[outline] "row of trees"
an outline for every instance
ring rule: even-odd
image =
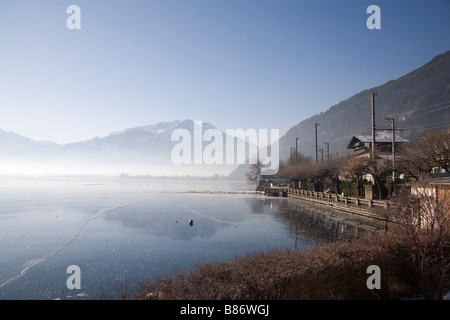
[[[290,180],[301,188],[318,191],[329,190],[336,193],[344,193],[358,197],[363,196],[366,175],[371,174],[375,186],[376,196],[381,199],[394,192],[402,181],[419,178],[423,175],[432,172],[433,167],[449,172],[450,168],[450,130],[430,133],[424,136],[418,141],[406,144],[398,153],[398,157],[395,166],[396,180],[397,184],[391,179],[393,170],[392,161],[388,159],[378,158],[373,161],[367,158],[360,158],[345,156],[335,158],[328,162],[315,163],[308,157],[299,157],[303,160],[295,165],[281,164],[278,174],[279,178]]]
[[[366,180],[366,175],[371,174],[377,187],[379,198],[383,194],[387,186],[388,177],[392,170],[391,162],[386,159],[378,159],[375,161],[365,158],[361,158],[339,157],[327,163],[323,162],[316,163],[310,162],[285,166],[279,170],[278,175],[280,178],[290,180],[297,186],[303,189],[319,191],[329,190],[339,194],[343,192],[358,197],[364,195],[364,184]]]

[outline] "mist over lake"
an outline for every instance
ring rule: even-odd
[[[130,290],[136,290],[141,282],[158,277],[168,276],[178,270],[190,269],[203,262],[229,261],[238,256],[275,249],[288,249],[305,250],[316,244],[320,245],[341,239],[347,239],[364,234],[364,226],[356,221],[352,227],[343,227],[347,219],[341,219],[334,213],[308,208],[285,198],[270,198],[254,193],[254,187],[240,181],[208,181],[178,180],[51,178],[40,179],[8,178],[0,181],[0,298],[5,299],[117,299],[126,287]],[[81,273],[81,288],[69,290],[66,281],[72,275],[65,271],[72,265],[79,266]]]

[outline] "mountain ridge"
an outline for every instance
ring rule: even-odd
[[[292,126],[280,139],[280,159],[288,160],[291,148],[296,147],[296,138],[299,138],[298,151],[305,155],[313,157],[315,152],[314,131],[314,125],[318,122],[318,148],[325,148],[324,142],[329,142],[330,154],[335,155],[342,155],[348,153],[346,144],[353,135],[367,133],[371,127],[371,92],[376,91],[375,103],[376,129],[390,129],[390,124],[384,117],[394,117],[396,121],[396,128],[403,129],[402,136],[409,140],[416,140],[423,134],[434,129],[450,127],[450,113],[449,109],[450,99],[450,50],[436,56],[427,63],[400,77],[375,87],[364,90],[332,106],[325,111],[308,118]]]
[[[36,141],[12,132],[7,132],[0,129],[0,161],[3,165],[0,169],[0,174],[9,175],[13,174],[66,175],[118,175],[123,174],[130,175],[177,176],[194,175],[204,175],[208,176],[216,174],[227,175],[237,166],[232,164],[194,165],[187,164],[175,165],[171,158],[174,147],[180,141],[172,141],[172,132],[177,129],[184,129],[192,138],[195,134],[194,127],[200,124],[188,118],[182,121],[178,120],[131,128],[109,134],[104,137],[96,137],[83,141],[61,144],[49,142]],[[217,128],[208,122],[201,122],[202,133],[209,129]],[[191,150],[184,150],[193,154],[194,143],[190,140],[187,144]],[[203,141],[202,145],[203,149],[208,142]]]

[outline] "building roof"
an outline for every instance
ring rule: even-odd
[[[372,141],[372,136],[370,135],[354,135],[346,148],[350,149],[354,149],[362,146],[366,143],[371,143]],[[375,139],[376,143],[392,143],[392,134],[389,132],[381,131],[383,132],[376,133]],[[408,140],[396,134],[395,135],[395,142],[398,143],[409,142]]]
[[[449,174],[437,174],[431,177],[430,182],[431,184],[442,185],[450,185],[450,178]]]
[[[434,185],[450,185],[450,174],[446,173],[442,174],[431,174],[429,178],[422,181],[417,181],[408,183],[407,185],[420,185],[422,184],[427,185],[425,184]]]

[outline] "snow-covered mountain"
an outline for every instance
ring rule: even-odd
[[[193,137],[196,123],[191,120],[164,122],[156,124],[126,129],[118,132],[114,132],[104,137],[97,137],[84,141],[62,145],[51,142],[42,142],[33,140],[14,133],[10,133],[0,130],[0,160],[2,164],[0,168],[0,174],[31,174],[84,175],[88,174],[103,175],[115,175],[124,174],[135,175],[174,176],[194,175],[207,176],[215,174],[227,175],[238,166],[232,165],[213,165],[187,164],[175,165],[171,157],[173,148],[180,142],[171,140],[172,132],[177,129],[183,129]],[[212,124],[202,123],[202,132],[215,128]],[[191,151],[193,155],[193,144]]]
[[[171,122],[161,122],[157,124],[126,129],[118,132],[113,132],[107,136],[115,136],[132,132],[146,132],[151,134],[156,135],[167,137],[170,139],[171,132],[176,129],[180,125],[179,127],[188,126],[189,120],[183,121],[176,120]]]

